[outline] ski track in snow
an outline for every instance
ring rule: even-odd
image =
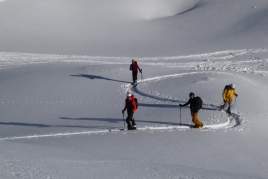
[[[146,97],[153,98],[157,100],[166,101],[168,101],[174,103],[179,103],[183,101],[179,100],[167,98],[151,95],[141,91],[142,90],[137,89],[137,85],[141,84],[145,82],[148,82],[170,78],[186,76],[186,75],[201,74],[206,73],[219,74],[232,75],[230,76],[240,77],[237,75],[232,74],[225,72],[205,71],[201,71],[199,72],[193,72],[176,74],[160,76],[151,78],[149,78],[142,80],[138,80],[138,84],[133,86],[130,84],[125,84],[121,86],[124,90],[126,94],[127,91],[131,91]],[[228,119],[226,122],[219,124],[208,125],[204,125],[204,127],[202,128],[209,129],[229,128],[231,128],[239,125],[242,123],[241,116],[237,114],[234,113],[231,117],[232,117],[232,120]],[[203,107],[212,107],[217,110],[217,105],[215,104],[203,102]],[[169,126],[171,127],[163,127],[166,129],[172,128],[174,126]],[[185,126],[184,126],[181,128],[190,128]],[[158,127],[159,129],[163,129],[164,128]],[[174,128],[178,128],[180,127],[176,127]]]
[[[259,84],[241,75],[231,73],[229,71],[249,73],[266,77],[268,74],[268,70],[259,70],[268,66],[268,59],[257,57],[257,55],[265,54],[265,57],[268,53],[268,49],[263,48],[261,49],[252,49],[232,50],[208,53],[184,56],[164,57],[155,57],[137,58],[140,64],[170,67],[176,67],[183,68],[187,70],[194,70],[194,72],[183,73],[159,76],[155,77],[150,77],[137,82],[142,83],[152,81],[161,80],[169,78],[180,77],[188,75],[209,73],[212,74],[219,74],[230,75],[239,79],[244,80],[265,90],[268,91],[268,87],[263,84]],[[0,52],[0,69],[19,67],[31,65],[53,63],[79,63],[102,64],[129,64],[129,59],[133,59],[130,57],[104,57],[100,56],[96,57],[86,56],[77,56],[45,54],[12,53],[12,52]],[[54,137],[78,135],[86,135],[113,132],[119,132],[121,129],[114,129],[110,130],[89,131],[77,132],[39,135],[12,137],[2,138],[1,140],[7,140],[26,139],[50,137]],[[203,129],[198,129],[204,131],[213,129],[228,128],[232,128],[241,125],[243,122],[241,116],[237,114],[234,114],[228,118],[226,122],[219,124],[205,125]],[[117,104],[110,104],[96,103],[81,101],[71,102],[73,101],[45,101],[47,102],[39,101],[2,101],[0,104],[13,104],[17,103],[32,104],[80,104],[103,105],[119,105]],[[164,98],[146,93],[129,84],[120,85],[125,92],[128,91],[132,91],[141,95],[144,96],[163,101],[168,101],[174,103],[182,102],[180,100]],[[175,129],[182,130],[189,130],[190,126],[164,126],[152,127],[148,126],[137,129],[143,131],[150,130],[171,130]],[[204,106],[216,107],[215,104],[205,102]]]

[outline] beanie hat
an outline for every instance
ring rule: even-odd
[[[194,96],[194,93],[192,91],[189,95],[189,97]]]

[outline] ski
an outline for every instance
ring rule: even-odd
[[[107,131],[111,132],[122,131],[126,131],[128,129],[121,128],[119,129],[110,129]]]

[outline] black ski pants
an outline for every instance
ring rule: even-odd
[[[132,75],[133,81],[134,83],[137,79],[138,71],[132,71]]]
[[[128,128],[129,128],[135,125],[136,125],[133,114],[132,112],[128,112],[128,115],[126,119],[126,124],[127,122]]]

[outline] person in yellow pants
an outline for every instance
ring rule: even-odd
[[[193,127],[200,128],[198,127],[203,127],[203,124],[200,120],[199,122],[198,116],[198,112],[193,112],[191,109],[192,122],[196,125]]]
[[[187,103],[178,105],[181,107],[182,106],[186,106],[190,104],[190,109],[192,118],[192,122],[196,125],[193,126],[196,128],[203,127],[203,124],[200,120],[199,122],[198,115],[198,107],[199,103],[198,105],[199,101],[196,98],[198,98],[197,96],[195,99],[194,93],[192,91],[189,95],[189,99]],[[201,100],[200,102],[202,103],[201,97],[200,99]]]

